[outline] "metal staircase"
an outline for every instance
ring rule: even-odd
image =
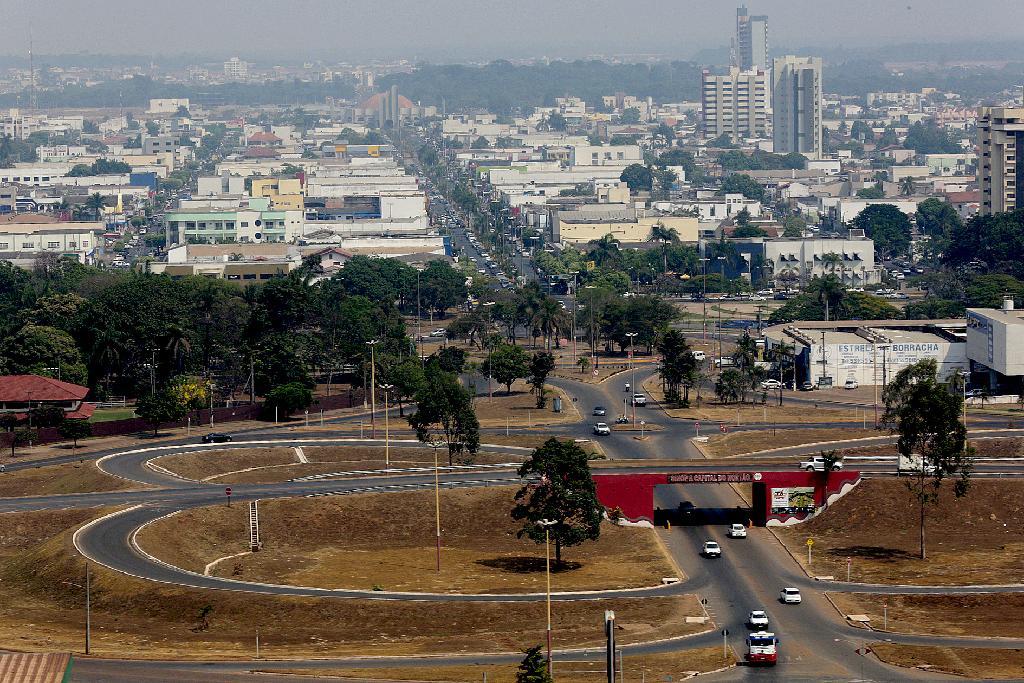
[[[250,547],[252,552],[258,551],[262,546],[259,535],[258,504],[258,500],[252,500],[249,504]]]

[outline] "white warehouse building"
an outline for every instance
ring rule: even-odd
[[[927,358],[936,359],[940,379],[944,381],[958,371],[966,372],[969,366],[963,319],[916,321],[885,320],[879,321],[802,321],[770,327],[764,330],[766,352],[784,343],[795,348],[797,385],[808,381],[817,386],[843,386],[850,379],[860,385],[884,387],[901,369]]]

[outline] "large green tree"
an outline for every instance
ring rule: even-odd
[[[449,465],[454,464],[455,456],[464,456],[470,460],[479,448],[479,423],[472,406],[472,397],[453,374],[445,372],[436,361],[429,361],[425,367],[423,386],[416,394],[417,411],[408,417],[409,425],[415,429],[419,441],[430,444],[443,444],[447,445]]]
[[[307,408],[312,404],[313,398],[309,387],[299,382],[294,382],[273,387],[266,395],[265,406],[266,410],[286,419],[296,412]]]
[[[526,377],[529,371],[529,357],[525,350],[520,346],[508,344],[500,344],[490,352],[481,367],[482,374],[486,377],[490,377],[505,385],[507,393],[511,394],[511,386],[518,379]]]
[[[137,415],[153,425],[154,437],[157,433],[161,424],[176,422],[186,417],[189,408],[180,401],[175,392],[166,389],[150,396],[144,396],[138,400],[135,411]]]
[[[911,223],[907,215],[894,205],[890,204],[871,204],[862,210],[853,220],[854,227],[863,229],[866,235],[874,241],[875,247],[881,256],[886,259],[906,255],[910,246],[911,234]]]
[[[641,164],[629,164],[622,172],[620,176],[620,180],[628,185],[631,192],[646,191],[651,191],[653,186],[653,175],[651,170],[648,166]]]
[[[959,391],[953,391],[938,381],[937,365],[935,359],[926,359],[909,366],[899,372],[883,392],[885,408],[883,423],[892,426],[898,435],[897,450],[903,457],[920,459],[921,466],[904,481],[919,507],[920,559],[926,559],[925,531],[926,527],[926,506],[937,504],[943,483],[947,478],[954,478],[953,495],[958,498],[968,494],[973,458],[966,442],[966,429],[962,421],[963,402]]]
[[[597,498],[595,485],[591,476],[587,453],[574,443],[551,438],[533,452],[517,471],[520,477],[539,478],[526,484],[514,495],[516,503],[511,513],[514,520],[524,522],[517,535],[527,537],[538,543],[545,543],[547,531],[554,542],[556,563],[562,562],[562,548],[574,546],[598,538],[604,509]],[[544,527],[541,522],[551,523]]]

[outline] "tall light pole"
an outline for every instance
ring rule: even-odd
[[[90,561],[86,558],[86,577],[84,589],[85,593],[85,646],[84,653],[89,656],[91,648],[91,570]],[[60,583],[80,589],[84,586],[68,581],[63,581]]]
[[[578,279],[579,271],[572,271],[573,279],[573,317],[571,325],[572,332],[573,352],[573,362],[575,362],[577,358],[577,343],[576,326]]]
[[[389,450],[389,391],[395,386],[391,384],[382,384],[381,387],[385,392],[384,397],[385,404],[384,408],[385,428],[385,469],[390,469]]]
[[[424,358],[423,353],[423,340],[421,328],[421,286],[420,282],[421,272],[418,268],[416,272],[417,282],[417,323],[416,328],[417,340],[419,347],[419,355],[422,364]]]
[[[719,367],[721,371],[721,361],[723,353],[722,346],[722,301],[720,298],[718,308],[718,349]],[[717,260],[721,262],[721,277],[722,289],[725,290],[725,275],[724,271],[725,267],[725,256],[718,256]]]
[[[706,343],[706,316],[707,276],[706,265],[710,258],[700,258],[702,269],[702,284],[703,288],[702,301],[702,327],[703,331],[702,336],[703,341]]]
[[[592,285],[588,285],[583,288],[590,290],[589,310],[590,316],[590,335],[591,357],[591,364],[596,368],[596,345],[594,323],[594,293],[597,288]]]
[[[440,514],[439,487],[439,467],[437,449],[443,442],[434,439],[430,443],[434,450],[435,498],[435,527],[436,549],[436,571],[439,573],[441,569],[441,537]]]
[[[543,519],[536,522],[537,526],[544,528],[545,534],[546,566],[546,607],[547,625],[546,632],[548,673],[553,678],[552,643],[551,588],[550,536],[550,527],[554,526],[558,521]]]
[[[488,371],[487,375],[488,389],[488,395],[489,399],[493,399],[492,382],[491,356],[493,349],[493,345],[487,336],[483,339],[487,346],[488,351],[487,360]],[[489,309],[497,303],[492,301],[483,303],[482,306]]]
[[[376,385],[375,378],[375,356],[374,349],[380,340],[372,340],[365,343],[370,347],[371,353],[371,374],[370,381],[371,403],[371,428],[372,438],[376,438],[375,425],[375,389]]]
[[[629,362],[631,374],[631,385],[633,394],[638,393],[635,381],[634,343],[634,340],[638,333],[634,332],[625,333],[629,340]],[[632,408],[632,421],[635,429],[636,424],[636,406],[634,396],[629,397]]]

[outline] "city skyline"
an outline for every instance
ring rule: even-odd
[[[267,2],[208,4],[184,0],[172,6],[152,6],[139,14],[124,0],[102,0],[82,6],[69,4],[53,16],[45,16],[25,0],[0,0],[0,10],[13,37],[0,51],[0,55],[27,55],[30,28],[36,54],[134,54],[155,57],[186,54],[222,58],[236,54],[244,59],[404,57],[431,61],[628,54],[689,58],[700,51],[727,47],[734,33],[737,2],[706,4],[687,0],[667,7],[653,0],[625,4],[602,0],[570,0],[556,5],[530,0],[504,5],[482,5],[461,0],[427,0],[413,6],[389,0],[372,3],[361,0],[299,0],[284,14]],[[964,22],[962,4],[951,0],[933,0],[926,5],[867,0],[858,4],[856,13],[839,0],[760,0],[746,3],[750,13],[770,15],[773,50],[824,47],[1009,39],[1016,36],[1012,28],[1024,22],[1024,6],[1012,0],[981,0],[972,10],[1001,16],[998,24]],[[544,19],[523,23],[524,16]]]

